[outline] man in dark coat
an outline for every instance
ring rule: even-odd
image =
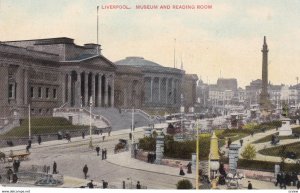
[[[82,133],[82,139],[86,138],[85,137],[85,133],[83,131]]]
[[[40,145],[42,140],[41,137],[41,135],[38,135],[38,144]]]
[[[192,168],[192,163],[190,161],[187,166],[188,170],[187,169],[187,173],[191,174],[192,173],[191,166]]]
[[[92,181],[87,184],[88,188],[89,188],[93,189],[94,187],[93,180],[90,180]]]
[[[57,174],[57,165],[55,161],[54,160],[53,167],[53,174]]]
[[[105,158],[105,151],[106,150],[102,149],[102,160],[106,159]]]
[[[105,147],[104,152],[104,159],[107,159],[107,149]]]
[[[87,177],[88,169],[88,168],[86,163],[83,169],[83,172],[86,180]]]
[[[100,148],[97,144],[96,148],[97,156],[99,156]]]
[[[248,189],[253,189],[251,181],[248,181]]]
[[[141,189],[141,186],[139,181],[137,181],[136,189]]]

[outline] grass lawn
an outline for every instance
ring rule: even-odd
[[[66,119],[64,118],[52,117],[50,118],[32,118],[31,121],[31,131],[32,135],[56,133],[59,131],[75,130],[78,129],[86,128],[88,126],[83,126],[73,125]],[[28,136],[28,120],[29,119],[21,121],[21,126],[14,128],[8,132],[2,135],[0,135],[0,138],[4,139],[10,137],[24,137]]]
[[[262,155],[276,156],[280,155],[280,153],[282,146],[276,146],[278,147],[274,147],[265,149],[259,151],[259,153],[264,154]],[[300,142],[295,142],[297,143],[294,143],[286,145],[286,151],[292,152],[296,153],[296,158],[299,159],[300,157]]]
[[[267,142],[271,142],[272,137],[272,133],[271,135],[269,135],[258,140],[253,142],[254,144]],[[280,141],[281,140],[288,139],[295,139],[295,137],[293,136],[279,136]],[[280,133],[278,132],[276,133],[274,134],[277,135]]]

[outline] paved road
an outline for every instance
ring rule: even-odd
[[[174,176],[127,168],[123,167],[101,160],[101,155],[98,157],[95,150],[88,149],[88,135],[85,139],[75,138],[69,143],[65,141],[55,141],[42,143],[42,145],[34,144],[31,150],[30,160],[21,162],[21,168],[29,167],[32,165],[50,165],[52,170],[53,161],[57,161],[57,166],[59,173],[67,176],[84,179],[84,176],[82,171],[84,164],[87,164],[89,168],[89,179],[92,179],[97,182],[104,180],[120,188],[123,180],[129,183],[132,181],[134,186],[138,180],[141,184],[153,189],[159,188],[160,189],[176,189],[176,183],[182,178],[179,176]],[[94,144],[98,144],[101,148],[107,148],[108,152],[108,157],[113,154],[113,148],[120,138],[128,139],[128,133],[114,135],[113,132],[111,137],[106,136],[105,140],[103,142],[101,136],[93,136],[93,140]],[[17,147],[13,147],[15,152],[20,151],[24,151],[25,147],[21,146]],[[136,138],[143,136],[143,132],[136,132],[135,135]],[[3,148],[0,150],[8,153],[11,148]]]

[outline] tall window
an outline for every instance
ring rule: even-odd
[[[10,99],[13,98],[14,85],[13,84],[9,84],[9,87],[8,96]]]
[[[45,92],[46,98],[49,98],[49,88],[46,88],[46,94]]]
[[[41,98],[42,98],[42,88],[40,87],[38,87],[38,97]]]
[[[31,98],[34,98],[34,87],[31,87],[30,90],[30,94]]]
[[[56,100],[57,96],[57,90],[55,89],[53,89],[53,98],[55,98]]]

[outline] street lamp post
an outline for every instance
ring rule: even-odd
[[[29,103],[28,108],[28,120],[29,118],[28,124],[29,136],[29,140],[31,140],[31,108]]]
[[[89,148],[93,148],[92,139],[92,115],[91,111],[93,103],[92,98],[91,96],[90,99],[90,106],[89,104],[90,108],[90,132],[89,130],[90,134],[89,132],[90,135]]]

